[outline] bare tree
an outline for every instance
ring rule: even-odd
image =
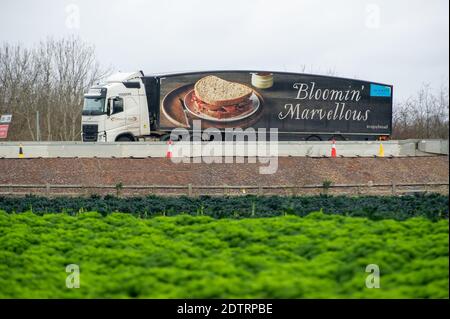
[[[438,93],[434,93],[429,84],[424,84],[417,94],[418,95],[408,98],[405,102],[394,105],[393,120],[393,138],[397,139],[414,138],[437,138],[448,139],[449,133],[449,90],[448,85],[442,85]]]
[[[13,121],[9,135],[9,139],[20,140],[36,140],[36,112],[39,111],[41,117],[40,126],[42,140],[80,140],[80,135],[83,94],[95,81],[107,75],[110,70],[103,69],[96,60],[94,47],[75,37],[70,37],[65,39],[55,40],[50,38],[37,44],[31,48],[26,48],[19,44],[13,45],[4,42],[0,47],[0,113],[13,113]]]

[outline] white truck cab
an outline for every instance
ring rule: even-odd
[[[120,72],[112,75],[103,83],[91,87],[87,94],[84,95],[84,104],[82,112],[82,142],[104,142],[127,141],[135,141],[140,136],[145,136],[150,134],[150,121],[147,98],[143,81],[142,82],[143,74],[140,70],[139,72],[126,73]]]

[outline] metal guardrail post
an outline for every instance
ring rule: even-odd
[[[394,180],[389,183],[375,183],[371,182],[363,184],[333,184],[327,187],[322,184],[300,185],[238,185],[230,186],[225,184],[221,185],[205,185],[193,186],[192,184],[184,185],[123,185],[118,189],[118,185],[80,185],[58,184],[52,185],[48,183],[44,184],[0,184],[0,190],[5,189],[13,195],[15,189],[42,189],[45,194],[50,195],[53,189],[73,189],[77,193],[87,193],[93,189],[106,190],[138,189],[147,190],[151,193],[156,194],[166,194],[165,190],[185,190],[189,196],[194,196],[194,189],[199,189],[198,195],[208,194],[208,190],[223,190],[223,195],[235,194],[236,190],[238,194],[247,194],[248,191],[255,192],[259,195],[268,194],[279,191],[284,191],[285,194],[289,194],[296,195],[296,193],[301,193],[301,189],[309,190],[326,191],[332,189],[343,189],[347,188],[356,189],[357,194],[365,194],[365,190],[370,191],[376,189],[387,189],[387,193],[395,194],[404,193],[399,187],[423,187],[425,191],[449,189],[448,182],[410,183],[396,183]],[[63,194],[57,192],[53,194]]]
[[[258,194],[259,196],[263,195],[263,188],[260,184],[258,187]]]

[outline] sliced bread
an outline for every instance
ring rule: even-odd
[[[253,92],[251,88],[245,85],[239,83],[227,81],[215,76],[207,76],[197,81],[194,87],[195,95],[202,101],[212,105],[219,106],[233,105],[234,104],[239,103],[249,98]]]

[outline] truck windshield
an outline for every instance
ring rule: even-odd
[[[105,98],[103,97],[85,97],[84,101],[83,112],[82,110],[82,115],[100,115],[105,114]]]

